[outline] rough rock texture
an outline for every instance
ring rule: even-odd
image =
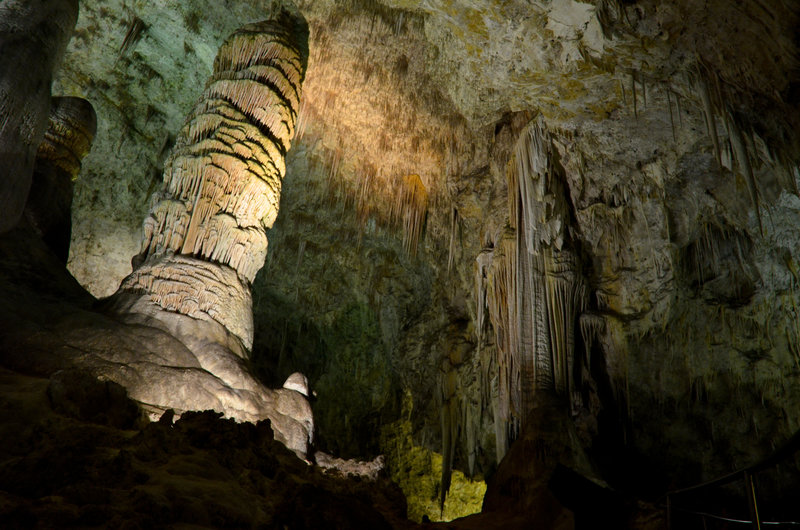
[[[87,100],[73,97],[53,97],[51,105],[48,128],[38,149],[29,198],[25,207],[26,220],[37,234],[66,265],[68,259],[71,236],[71,208],[73,197],[73,182],[77,177],[81,167],[81,160],[89,153],[96,129],[96,115],[92,106]]]
[[[563,320],[568,368],[572,362],[573,402],[563,407],[604,479],[614,487],[653,496],[754,462],[800,427],[797,311],[800,204],[797,194],[799,147],[797,5],[787,1],[524,1],[299,1],[310,27],[309,64],[295,150],[288,158],[281,213],[269,235],[272,252],[255,284],[254,363],[264,378],[279,386],[289,373],[302,369],[317,392],[318,443],[335,454],[372,456],[381,450],[376,428],[401,416],[400,397],[407,390],[413,397],[415,443],[452,455],[453,468],[489,473],[497,466],[496,419],[507,388],[528,392],[524,383],[502,382],[500,366],[509,353],[505,304],[483,305],[502,253],[512,264],[517,220],[508,209],[516,192],[508,180],[524,130],[535,120],[547,131],[546,149],[563,193],[563,234],[574,254],[570,266],[585,280],[585,311]],[[209,6],[203,17],[191,1],[176,7],[87,2],[59,84],[92,101],[110,133],[79,182],[71,270],[95,293],[108,294],[129,271],[126,264],[152,182],[123,168],[157,166],[167,123],[185,112],[198,95],[193,90],[210,70],[209,47],[232,29],[229,15]],[[418,175],[426,193],[425,216],[396,214],[408,187],[410,175]],[[782,477],[764,477],[766,492],[790,491],[796,482],[796,465]],[[413,256],[403,245],[415,237],[399,220],[423,218],[424,226]],[[254,20],[261,3],[231,2],[241,19]]]
[[[121,314],[135,313],[161,321],[179,338],[196,339],[197,332],[170,324],[175,314],[189,316],[203,327],[219,327],[231,337],[221,343],[244,357],[252,346],[252,317],[250,285],[264,262],[268,246],[264,229],[271,227],[277,215],[281,184],[285,171],[285,157],[293,137],[307,59],[305,22],[284,12],[275,19],[242,27],[224,42],[215,58],[214,72],[204,92],[177,137],[175,146],[165,167],[163,189],[151,198],[153,207],[145,220],[141,251],[133,260],[134,270],[124,281],[109,303]]]
[[[3,73],[0,89],[0,114],[4,117],[0,130],[0,203],[5,207],[0,222],[0,232],[5,232],[19,221],[26,203],[32,180],[32,172],[38,147],[46,131],[53,73],[63,54],[78,15],[78,0],[65,0],[53,2],[41,1],[14,0],[3,3],[0,7],[0,69]]]
[[[212,411],[187,413],[174,423],[166,416],[159,422],[142,422],[134,413],[139,410],[120,387],[59,372],[50,379],[23,376],[3,369],[0,374],[0,518],[5,528],[109,527],[122,528],[172,527],[215,528],[227,527],[262,528],[405,528],[403,496],[382,476],[358,481],[322,475],[320,471],[301,462],[274,439],[268,422],[242,423],[222,419]]]
[[[112,297],[104,301],[104,308],[130,323],[149,325],[163,329],[186,345],[199,367],[218,377],[231,394],[221,400],[222,412],[242,420],[272,417],[281,440],[304,457],[313,438],[313,416],[305,397],[292,389],[266,390],[250,374],[242,359],[247,357],[252,344],[252,307],[250,285],[263,263],[267,248],[265,231],[275,220],[285,166],[284,158],[291,145],[305,71],[307,31],[304,21],[283,11],[273,19],[241,27],[222,44],[215,60],[213,76],[180,132],[165,168],[163,189],[152,196],[152,211],[145,220],[141,251],[133,260],[135,268]],[[153,394],[153,381],[134,382],[130,377],[116,377],[137,399],[166,409],[174,406],[172,397]],[[206,408],[188,395],[174,405],[186,410]],[[185,366],[177,358],[172,367]],[[201,394],[210,390],[202,387],[195,390]]]
[[[243,362],[229,351],[219,351],[223,356],[216,358],[223,378],[202,367],[199,358],[180,341],[166,331],[147,325],[125,323],[97,310],[96,300],[83,290],[65,270],[63,264],[25,225],[7,233],[0,240],[0,290],[3,302],[0,306],[3,327],[0,336],[0,360],[4,366],[25,373],[48,376],[60,370],[79,369],[122,386],[152,418],[157,418],[167,409],[174,409],[178,414],[192,410],[216,410],[245,422],[270,418],[277,439],[305,457],[311,437],[310,409],[304,396],[293,390],[270,390],[251,376]],[[207,352],[209,359],[216,352]]]
[[[39,192],[29,203],[28,216],[0,239],[0,285],[3,332],[0,336],[0,362],[13,369],[45,376],[64,368],[76,368],[123,386],[151,415],[173,408],[178,412],[213,409],[244,422],[271,419],[278,439],[304,458],[313,439],[313,417],[306,396],[292,389],[268,390],[250,374],[243,358],[245,351],[236,326],[224,327],[228,321],[247,330],[251,321],[249,283],[251,279],[228,265],[175,256],[154,244],[152,261],[162,261],[163,277],[184,275],[185,284],[210,293],[215,304],[209,309],[200,295],[192,300],[207,312],[209,322],[197,322],[192,312],[159,314],[172,306],[153,308],[148,293],[184,308],[183,289],[160,288],[154,278],[138,292],[128,290],[102,304],[104,311],[99,313],[90,295],[79,288],[63,267],[64,255],[53,254],[64,249],[41,236],[48,236],[48,215],[58,219],[59,211],[48,211],[48,206],[58,206],[58,199],[49,204],[47,182],[41,180]],[[273,21],[248,26],[233,35],[219,53],[218,74],[198,108],[210,101],[221,114],[236,112],[236,104],[245,108],[246,115],[255,114],[254,123],[233,122],[234,131],[244,131],[265,154],[267,139],[275,151],[272,174],[264,165],[254,165],[258,173],[230,169],[230,177],[249,184],[260,176],[271,175],[274,189],[283,173],[274,168],[281,162],[291,135],[284,131],[285,143],[278,144],[269,128],[292,128],[293,118],[280,115],[289,111],[282,99],[286,87],[273,75],[258,76],[263,69],[278,69],[298,86],[302,79],[305,26],[300,20],[283,13]],[[58,194],[59,179],[76,172],[90,140],[94,114],[83,100],[58,100],[53,107],[54,124],[42,144],[37,171],[55,173],[52,182]],[[186,127],[201,126],[189,148],[202,148],[204,134],[210,159],[233,159],[247,139],[229,143],[227,153],[215,144],[228,129],[216,113],[206,120],[201,112]],[[219,81],[237,71],[244,80],[252,73],[266,89],[254,93],[248,88],[212,99]],[[260,201],[245,189],[242,198],[221,203],[233,207],[241,221],[252,221],[263,236],[262,216],[239,204]],[[207,173],[215,173],[212,164],[201,165],[197,197],[208,191],[203,185]],[[126,318],[131,307],[143,316],[123,321],[107,310],[114,308]],[[47,31],[34,27],[32,37],[48,36]],[[151,262],[148,269],[135,271],[141,278],[154,268]],[[175,163],[191,160],[179,151]],[[236,199],[238,181],[227,198]],[[246,298],[244,310],[234,303]],[[257,98],[266,95],[272,106]],[[294,38],[293,52],[286,48]],[[215,241],[223,247],[231,241]],[[202,201],[194,200],[195,212]],[[251,163],[247,157],[239,165]]]

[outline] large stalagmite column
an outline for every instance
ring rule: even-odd
[[[244,357],[251,347],[253,329],[250,286],[267,253],[266,230],[276,219],[287,150],[293,137],[307,58],[307,27],[304,22],[284,13],[274,20],[247,25],[233,34],[221,47],[215,60],[213,75],[178,136],[173,153],[165,165],[163,189],[154,195],[150,212],[144,223],[144,234],[140,253],[133,260],[134,269],[113,297],[114,310],[132,320],[164,327],[187,344],[208,371],[225,370],[217,364],[224,362],[212,352],[220,346]]]
[[[17,225],[28,198],[36,153],[47,127],[50,104],[50,89],[53,72],[65,49],[77,20],[78,0],[3,0],[0,4],[0,92],[0,191],[0,234]]]

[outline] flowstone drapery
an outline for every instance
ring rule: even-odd
[[[502,459],[510,441],[516,438],[538,390],[550,391],[574,401],[576,392],[575,375],[575,330],[578,318],[586,303],[585,289],[576,252],[568,231],[570,224],[570,210],[561,176],[550,145],[550,139],[540,117],[525,127],[518,139],[512,161],[507,167],[509,212],[508,227],[499,236],[492,250],[486,250],[479,256],[477,282],[479,320],[483,319],[486,308],[495,331],[498,348],[498,401],[495,405],[495,423],[498,461]]]

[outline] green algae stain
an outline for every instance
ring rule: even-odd
[[[392,479],[402,489],[407,500],[409,520],[420,522],[425,515],[432,521],[448,521],[475,513],[481,510],[486,484],[480,475],[472,479],[457,470],[453,470],[450,487],[443,513],[439,506],[439,497],[441,486],[441,477],[442,455],[413,443],[411,417],[413,405],[410,393],[406,392],[403,399],[401,419],[382,428],[380,440],[381,450],[386,456],[388,470]]]

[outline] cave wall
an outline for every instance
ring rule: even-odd
[[[415,443],[445,453],[442,432],[455,428],[454,467],[489,473],[496,464],[494,404],[498,398],[496,326],[480,321],[476,258],[499,241],[509,220],[507,172],[520,131],[538,115],[548,132],[571,213],[570,236],[577,244],[587,285],[586,336],[577,341],[574,355],[587,365],[574,417],[589,447],[606,456],[605,469],[617,481],[630,484],[642,479],[635,469],[656,469],[656,488],[699,480],[751,463],[798,428],[797,262],[800,258],[798,175],[797,9],[787,2],[669,2],[572,1],[524,2],[376,1],[298,2],[310,26],[310,54],[303,106],[266,264],[254,283],[254,365],[262,377],[276,383],[295,370],[305,370],[319,397],[315,404],[321,445],[346,455],[380,453],[376,427],[400,418],[403,392],[412,394]],[[221,37],[267,8],[264,2],[228,2],[212,6],[85,2],[54,90],[91,99],[98,113],[98,137],[76,185],[70,270],[95,296],[114,292],[139,244],[139,225],[173,135],[210,70],[211,59]],[[417,175],[427,198],[423,206],[408,200],[411,175]]]

